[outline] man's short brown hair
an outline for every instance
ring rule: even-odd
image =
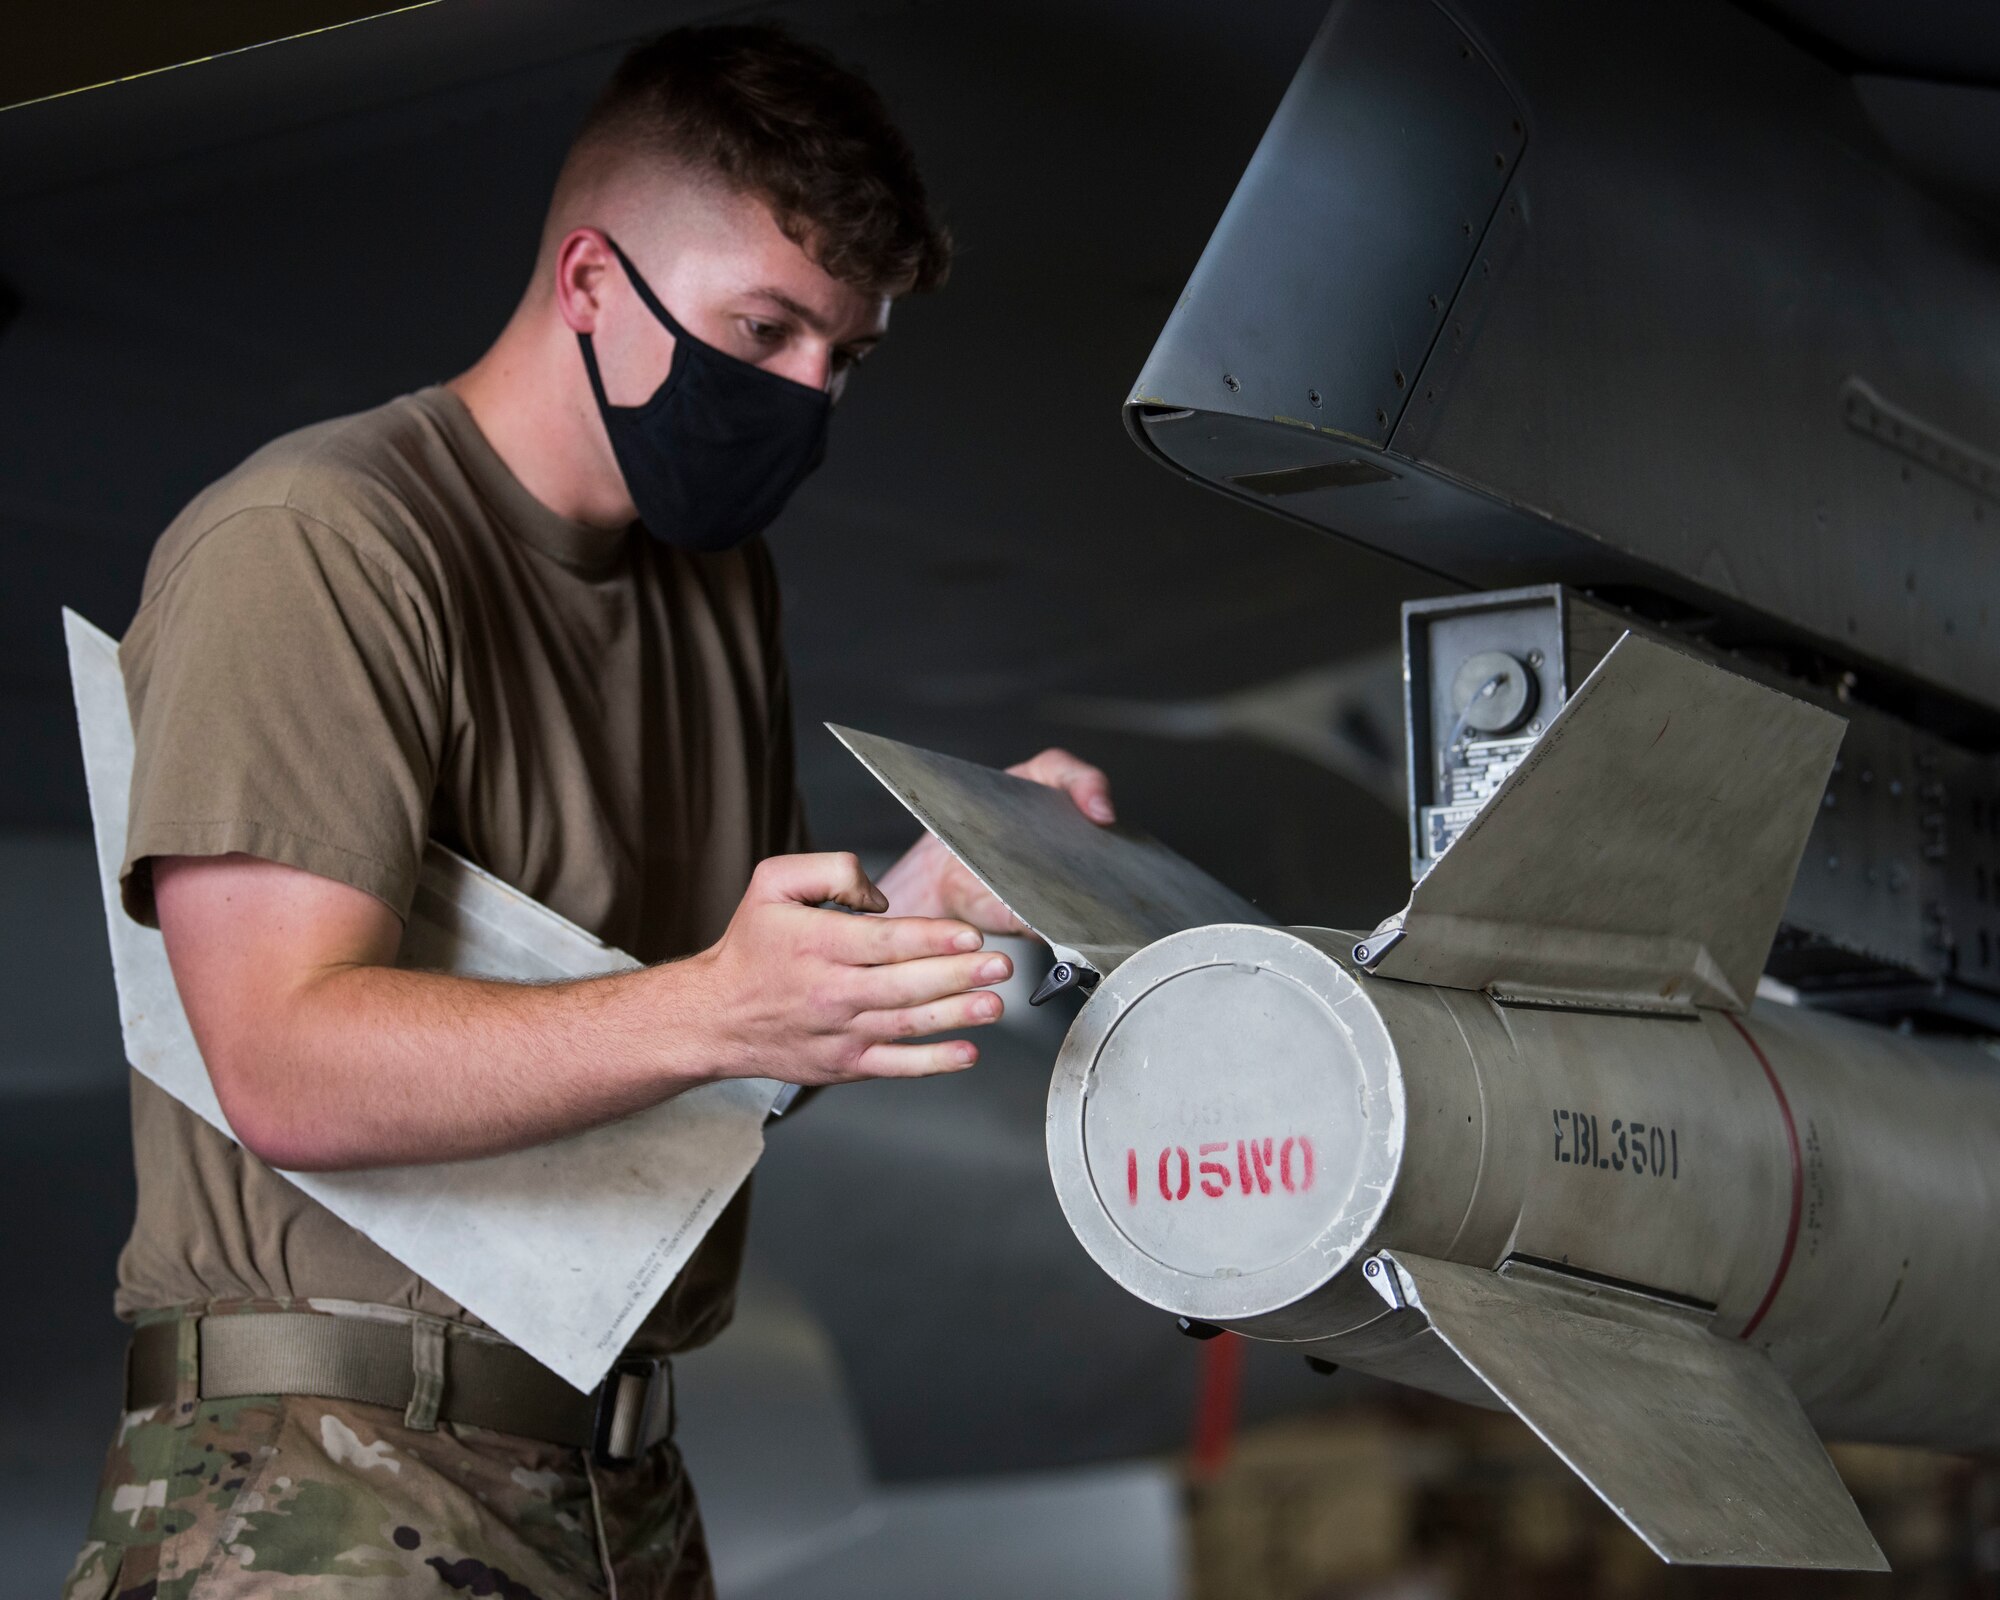
[[[652,156],[767,202],[780,228],[829,274],[854,286],[890,295],[937,287],[947,275],[951,251],[949,233],[933,219],[913,154],[875,90],[859,75],[774,25],[703,25],[677,29],[629,52],[588,115],[572,149],[571,163],[601,155]]]

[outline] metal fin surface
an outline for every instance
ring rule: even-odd
[[[1507,1001],[1647,1010],[1745,1009],[1755,990],[1846,726],[1840,717],[1628,632],[1570,697],[1532,751],[1413,890],[1407,909],[1378,928],[1356,956],[1379,976],[1485,991]]]
[[[614,1123],[533,1148],[475,1160],[395,1168],[282,1174],[307,1195],[583,1390],[593,1387],[705,1235],[759,1157],[763,1123],[780,1085],[747,1079],[704,1085]],[[139,1072],[226,1135],[230,1131],[181,1003],[161,935],[124,915],[117,879],[125,851],[134,744],[116,641],[67,609],[64,622],[127,1059]],[[533,982],[630,970],[634,959],[434,841],[427,846],[398,958],[402,965],[495,979]]]
[[[1881,1571],[1888,1566],[1795,1396],[1760,1350],[1709,1333],[1706,1313],[1533,1267],[1503,1274],[1396,1251],[1371,1260],[1367,1274],[1387,1302],[1422,1312],[1438,1336],[1662,1559],[1675,1564]]]
[[[829,729],[886,788],[1032,931],[1049,943],[1057,956],[1107,974],[1135,951],[1174,932],[1217,923],[1270,924],[1271,918],[1156,840],[1122,825],[1101,826],[1088,820],[1063,792],[982,766],[828,723]]]

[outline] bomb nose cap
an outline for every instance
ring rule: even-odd
[[[1067,1218],[1093,1259],[1127,1289],[1161,1308],[1207,1321],[1241,1319],[1281,1309],[1314,1292],[1363,1252],[1393,1188],[1403,1146],[1404,1092],[1388,1031],[1354,976],[1324,948],[1289,930],[1223,923],[1176,934],[1142,949],[1107,978],[1080,1015],[1062,1050],[1051,1087],[1047,1136],[1052,1175]]]

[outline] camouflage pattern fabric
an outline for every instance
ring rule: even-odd
[[[110,1450],[86,1544],[63,1591],[64,1600],[219,1600],[299,1594],[336,1600],[466,1595],[518,1600],[611,1596],[618,1600],[714,1600],[698,1509],[678,1453],[669,1441],[621,1468],[592,1468],[577,1450],[446,1423],[431,1432],[410,1429],[396,1410],[303,1397],[202,1400],[184,1424],[171,1403],[126,1415]]]

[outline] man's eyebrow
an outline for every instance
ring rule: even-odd
[[[779,289],[766,286],[752,290],[751,295],[771,301],[795,317],[812,332],[825,336],[829,333],[829,325],[824,318],[807,306]],[[882,336],[877,332],[871,332],[845,342],[848,346],[868,346],[877,343]]]

